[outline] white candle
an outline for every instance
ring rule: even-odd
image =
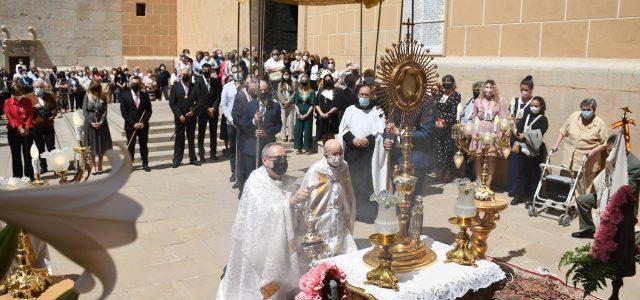
[[[492,144],[493,144],[494,138],[493,134],[492,134],[488,132],[482,136],[482,141],[484,145],[489,146]]]
[[[39,161],[38,159],[32,159],[32,161],[31,161],[34,173],[34,175],[38,175],[40,174]]]
[[[81,140],[81,129],[80,127],[76,127],[75,130],[76,140],[79,140],[77,141]]]
[[[464,125],[463,131],[465,136],[471,136],[473,132],[473,128],[471,124],[469,123],[468,123]]]

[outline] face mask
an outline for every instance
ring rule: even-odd
[[[301,60],[301,57],[299,56],[294,57],[297,59],[295,60],[299,60],[297,61]]]
[[[308,60],[308,56],[304,55],[306,56],[303,56],[303,60],[306,60],[304,61]]]
[[[493,90],[488,88],[484,88],[484,91],[485,95],[490,97],[493,96]]]
[[[182,80],[185,84],[186,83],[190,82],[191,79],[190,75],[183,75]]]
[[[131,87],[132,90],[137,93],[138,92],[139,92],[141,88],[140,84],[132,84]]]
[[[359,102],[359,103],[361,107],[366,108],[370,103],[370,99],[365,98],[361,97],[358,98]]]
[[[277,60],[278,56],[279,55],[274,54],[273,56],[272,54],[272,58],[275,60]]]
[[[328,87],[332,87],[333,85],[333,81],[329,80],[325,80],[323,83],[323,86]]]
[[[284,175],[286,172],[288,167],[288,163],[286,158],[282,157],[278,157],[272,161],[273,167],[272,165],[271,170],[275,173],[280,176]]]
[[[39,88],[34,88],[34,93],[38,96],[42,96],[43,94],[43,89],[38,87]]]
[[[329,165],[333,167],[337,167],[341,165],[343,161],[343,155],[339,155],[337,156],[329,156],[326,158]]]
[[[540,111],[541,110],[540,107],[530,107],[531,113],[536,114],[538,114]]]
[[[585,119],[590,119],[592,118],[594,113],[592,113],[594,112],[590,110],[588,111],[582,110],[581,113],[582,118]]]
[[[285,75],[282,77],[286,80],[287,80],[291,77],[289,75]]]
[[[269,93],[267,92],[259,92],[259,96],[261,100],[267,100],[269,95]]]
[[[448,83],[443,83],[443,85],[442,85],[445,90],[451,90],[453,87],[453,83],[447,82]]]
[[[334,64],[330,64],[332,63],[328,64],[328,68],[330,69],[334,69]]]
[[[164,70],[165,70],[165,67],[162,67],[159,69]]]
[[[209,56],[205,56],[204,59],[205,60],[207,61],[211,58]]]
[[[239,73],[233,73],[233,77],[235,81],[238,81],[240,77]]]
[[[480,93],[479,91],[473,91],[473,95],[474,99],[479,97]]]
[[[304,85],[305,85],[309,82],[305,79],[303,80],[301,80],[300,83]]]
[[[209,71],[204,71],[202,72],[205,77],[209,77],[211,72]]]

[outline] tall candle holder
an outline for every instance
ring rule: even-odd
[[[488,156],[493,155],[501,155],[506,158],[510,153],[510,138],[512,134],[514,121],[512,117],[508,118],[501,118],[497,115],[494,120],[493,131],[480,134],[479,129],[479,121],[476,117],[475,123],[462,124],[459,122],[455,125],[453,134],[458,150],[454,156],[454,162],[457,168],[460,168],[464,159],[462,152],[468,153],[467,154],[480,160],[482,167],[480,186],[475,189],[475,202],[477,209],[477,213],[474,219],[481,224],[471,227],[472,234],[473,249],[477,257],[484,257],[488,247],[487,242],[488,235],[496,226],[495,221],[500,220],[499,212],[508,207],[508,202],[503,199],[496,199],[495,194],[487,184],[488,178]],[[471,147],[472,141],[481,147]],[[458,114],[461,114],[461,106],[458,106]]]
[[[24,241],[25,235],[23,231],[19,229],[18,238],[18,244],[16,252],[16,256],[18,264],[17,270],[13,273],[5,278],[4,281],[0,287],[0,294],[8,293],[13,297],[19,299],[32,299],[38,296],[45,291],[52,283],[51,279],[47,273],[46,269],[38,270],[32,268],[27,259],[28,255],[27,248]]]
[[[477,267],[475,255],[469,244],[470,244],[470,239],[466,230],[471,227],[480,225],[479,221],[475,220],[474,218],[477,212],[473,198],[474,185],[467,179],[456,179],[455,182],[459,188],[459,192],[457,202],[455,208],[455,217],[450,218],[448,222],[461,228],[460,232],[456,235],[455,246],[454,248],[446,253],[446,258],[445,263],[454,262],[461,265]]]

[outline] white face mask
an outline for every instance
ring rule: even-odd
[[[342,163],[344,158],[343,155],[333,156],[327,155],[326,159],[328,164],[334,168],[340,166]]]
[[[484,89],[484,93],[485,95],[490,97],[493,96],[494,91],[493,90],[493,89],[485,87]]]
[[[534,106],[530,107],[531,113],[536,114],[538,114],[540,111],[541,110],[540,107],[532,107]]]

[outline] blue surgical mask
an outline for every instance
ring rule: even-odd
[[[34,88],[34,93],[38,96],[42,96],[43,94],[43,89],[38,87],[36,88]]]
[[[593,111],[589,110],[588,111],[584,110],[582,110],[581,113],[582,118],[585,119],[591,119],[593,116]]]
[[[366,108],[370,103],[370,99],[365,98],[361,97],[358,98],[359,102],[359,103],[361,107]]]

